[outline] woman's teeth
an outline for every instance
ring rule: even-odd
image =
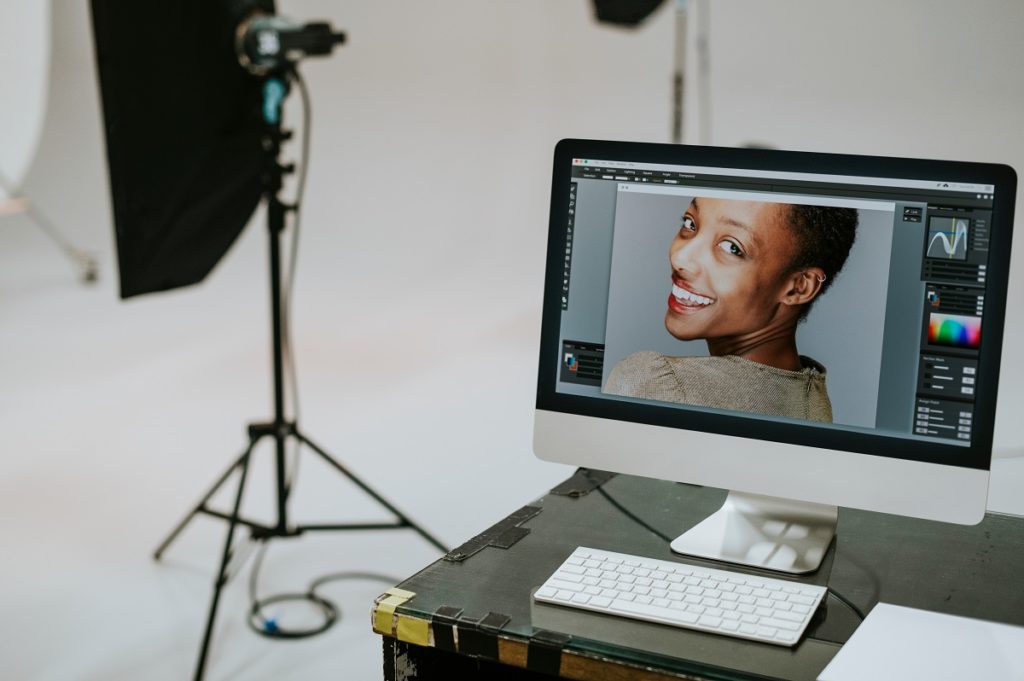
[[[673,285],[672,290],[672,294],[680,303],[693,305],[696,304],[707,306],[714,301],[710,298],[693,293],[679,286]]]

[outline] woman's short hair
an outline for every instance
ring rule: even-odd
[[[802,309],[801,318],[805,317],[813,304],[834,282],[845,263],[855,240],[859,214],[856,209],[834,207],[791,204],[788,223],[796,237],[797,249],[791,265],[792,271],[810,267],[820,267],[826,276],[818,296]]]

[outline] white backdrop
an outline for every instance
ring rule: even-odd
[[[0,173],[16,187],[20,182],[31,160],[41,131],[50,54],[50,0],[5,0],[0,7],[0,75],[3,85],[0,114]],[[0,186],[0,202],[7,196]]]

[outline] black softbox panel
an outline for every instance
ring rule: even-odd
[[[122,298],[195,284],[203,279],[232,245],[261,198],[261,83],[240,66],[234,52],[234,32],[240,20],[257,7],[273,12],[273,0],[175,0],[166,4],[141,0],[92,0],[92,15],[107,146]]]

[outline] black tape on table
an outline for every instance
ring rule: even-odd
[[[501,521],[454,549],[444,556],[444,560],[451,562],[461,562],[489,546],[505,549],[509,548],[524,537],[530,532],[529,528],[520,527],[520,525],[540,513],[542,508],[538,506],[524,506]]]
[[[576,498],[584,496],[616,476],[617,474],[612,472],[583,468],[579,468],[571,477],[550,490],[551,494]]]
[[[455,627],[463,610],[459,608],[450,606],[441,606],[436,610],[431,619],[431,623],[434,636],[434,647],[450,652],[457,652],[455,637]]]
[[[528,643],[526,665],[529,670],[539,673],[555,676],[559,676],[562,651],[572,638],[570,635],[537,628]]]
[[[463,655],[483,658],[498,661],[498,645],[496,637],[480,628],[480,623],[484,618],[477,619],[463,616],[458,619],[458,652]]]

